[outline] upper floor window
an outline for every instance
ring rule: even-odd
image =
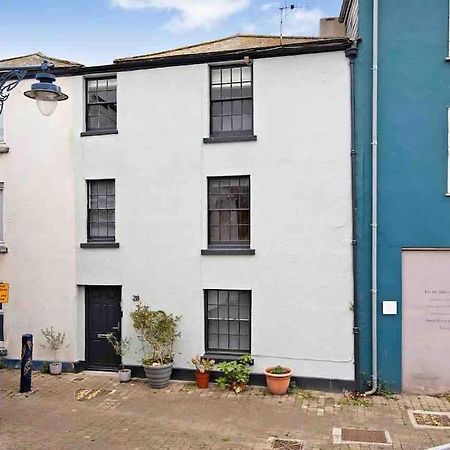
[[[104,131],[117,129],[117,81],[116,77],[101,77],[103,78],[86,79],[86,131]]]
[[[235,176],[233,177],[212,177],[208,178],[208,219],[209,237],[208,242],[209,248],[249,248],[250,244],[250,176]]]
[[[253,96],[252,65],[231,65],[231,66],[210,67],[210,130],[211,136],[224,136],[253,135]]]
[[[115,180],[90,180],[87,182],[88,196],[88,242],[115,242]]]

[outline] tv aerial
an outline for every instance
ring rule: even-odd
[[[281,6],[278,8],[280,12],[280,45],[284,44],[283,43],[283,31],[284,19],[291,14],[297,9],[299,13],[304,9],[310,8],[310,4],[309,0],[297,0],[295,3],[291,1],[285,1],[283,6]]]
[[[294,11],[296,7],[295,4],[291,4],[279,7],[280,13],[280,45],[284,44],[283,43],[283,28],[284,18],[286,17]]]

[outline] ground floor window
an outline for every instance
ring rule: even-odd
[[[206,351],[225,353],[250,353],[251,308],[251,291],[235,290],[205,290]]]

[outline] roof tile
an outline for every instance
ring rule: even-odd
[[[0,70],[3,68],[24,67],[29,66],[37,66],[41,65],[44,60],[46,60],[54,65],[54,67],[83,67],[83,64],[75,62],[52,57],[45,55],[40,52],[29,54],[0,60]]]
[[[113,61],[116,63],[120,63],[143,60],[152,60],[160,58],[167,58],[171,57],[224,52],[231,51],[277,47],[290,45],[299,45],[326,41],[330,38],[290,36],[284,36],[281,44],[280,36],[264,35],[239,34],[223,38],[193,45],[186,46],[164,51],[129,57],[118,58]]]

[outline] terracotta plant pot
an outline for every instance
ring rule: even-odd
[[[266,376],[266,381],[269,392],[274,395],[284,395],[288,392],[290,381],[292,374],[292,369],[283,367],[286,373],[280,374],[274,374],[270,372],[276,367],[270,367],[266,369],[265,368],[264,372]]]
[[[208,388],[209,384],[209,382],[210,372],[206,372],[202,373],[198,371],[196,371],[195,374],[195,378],[198,388],[203,389],[204,389]]]

